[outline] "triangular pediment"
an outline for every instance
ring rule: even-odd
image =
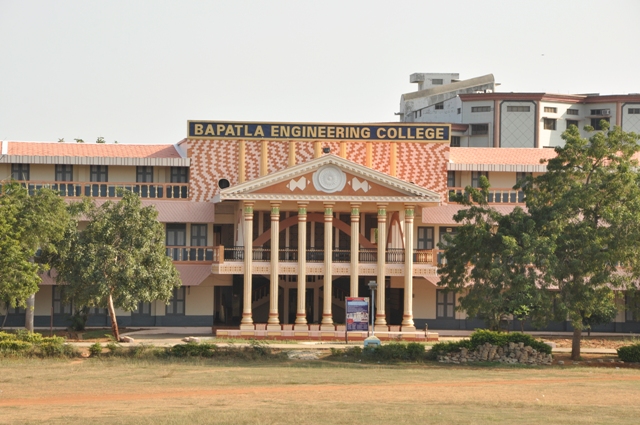
[[[388,201],[428,203],[440,202],[440,195],[432,191],[331,154],[327,154],[320,157],[235,186],[224,189],[214,198],[214,202],[229,200],[338,200],[361,201]]]

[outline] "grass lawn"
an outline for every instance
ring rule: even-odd
[[[334,363],[326,361],[278,361],[262,362],[185,359],[157,359],[143,360],[115,358],[111,359],[76,359],[70,360],[0,359],[0,423],[31,423],[182,424],[186,423],[247,424],[356,424],[363,423],[421,424],[534,423],[556,424],[637,424],[640,413],[640,370],[623,368],[557,367],[532,368],[520,367],[460,367],[436,364],[393,366]]]

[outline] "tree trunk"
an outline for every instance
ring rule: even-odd
[[[581,341],[581,337],[582,331],[580,324],[574,324],[574,327],[572,343],[572,347],[571,360],[580,360]]]
[[[112,333],[117,343],[118,342],[120,341],[118,325],[114,307],[113,302],[112,295],[110,294],[108,298],[108,309],[110,317],[112,324],[111,323],[112,329]]]
[[[26,301],[25,327],[27,331],[32,332],[34,331],[34,312],[35,298],[35,294],[32,294]]]

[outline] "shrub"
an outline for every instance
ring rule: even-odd
[[[522,342],[526,346],[530,346],[540,352],[547,354],[551,354],[551,347],[543,342],[538,340],[527,334],[516,332],[506,333],[487,330],[477,330],[470,336],[471,345],[471,349],[474,349],[486,343],[501,347],[507,345],[512,342],[517,344]]]
[[[43,339],[42,335],[38,333],[30,332],[26,330],[20,329],[22,330],[17,330],[15,333],[15,338],[18,340],[28,342],[33,344],[37,344],[42,343]]]
[[[15,340],[2,340],[0,343],[0,351],[5,352],[21,352],[30,349],[33,345],[30,343],[25,341]]]
[[[640,343],[621,347],[617,349],[618,356],[622,361],[627,362],[640,362]]]
[[[98,357],[102,354],[102,345],[99,343],[101,342],[96,342],[90,346],[89,349],[91,356]]]
[[[215,344],[201,343],[196,343],[191,342],[184,344],[179,344],[175,345],[168,350],[169,354],[176,357],[212,357],[217,349],[218,348]]]
[[[253,339],[251,340],[250,341],[250,348],[256,355],[261,356],[268,356],[272,353],[271,349],[268,345],[267,343]]]

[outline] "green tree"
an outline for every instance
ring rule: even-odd
[[[459,308],[470,316],[483,319],[489,328],[498,330],[505,315],[512,315],[522,321],[530,319],[536,324],[541,324],[545,319],[548,294],[539,290],[536,285],[540,275],[535,266],[543,263],[550,250],[549,242],[536,234],[535,224],[521,208],[517,207],[509,214],[504,215],[487,205],[489,183],[481,176],[481,189],[467,187],[464,194],[457,196],[454,200],[469,207],[458,212],[453,218],[460,224],[454,237],[445,236],[445,243],[440,246],[445,250],[446,263],[439,269],[440,285],[459,293]]]
[[[636,243],[640,238],[640,178],[634,156],[640,149],[640,136],[634,133],[627,133],[616,127],[610,130],[607,122],[601,121],[602,131],[595,132],[589,139],[582,138],[577,128],[573,125],[562,135],[566,145],[555,149],[558,156],[548,161],[547,172],[533,179],[525,189],[527,209],[536,226],[539,235],[553,241],[553,254],[540,270],[545,277],[541,281],[546,289],[557,291],[556,308],[573,325],[572,359],[580,358],[580,345],[582,330],[589,327],[592,319],[600,321],[612,316],[616,308],[612,289],[626,289],[638,281],[640,274],[640,246]],[[592,133],[594,128],[586,127]]]
[[[81,305],[108,308],[114,337],[119,341],[119,332],[115,311],[116,307],[129,311],[136,309],[140,301],[168,300],[171,296],[173,289],[180,285],[179,275],[171,260],[166,254],[164,228],[157,220],[157,211],[152,207],[142,207],[138,196],[128,191],[124,191],[119,202],[108,201],[98,207],[92,205],[85,214],[88,223],[86,228],[71,237],[69,246],[56,264],[59,281],[67,283],[66,296]]]
[[[40,274],[49,268],[46,259],[36,255],[39,251],[55,252],[65,235],[65,230],[71,221],[66,202],[54,191],[47,189],[40,189],[31,194],[26,188],[16,182],[10,182],[3,185],[2,197],[0,195],[0,299],[12,307],[24,307],[37,291],[42,280]],[[27,314],[27,328],[32,330],[32,304]]]

